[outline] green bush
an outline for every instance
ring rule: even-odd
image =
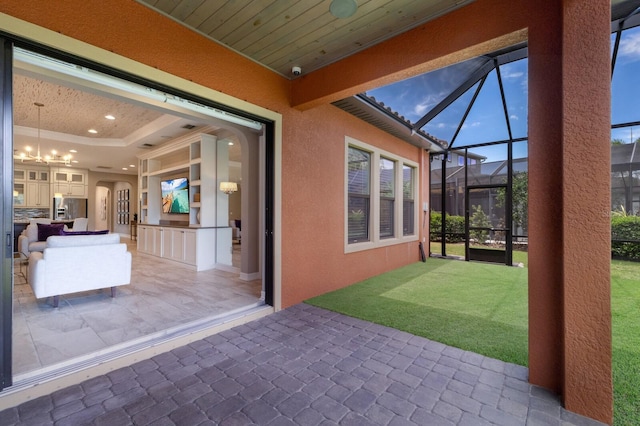
[[[624,258],[632,260],[640,260],[640,217],[632,216],[618,216],[614,215],[611,219],[612,256]]]
[[[446,237],[446,242],[455,243],[464,241],[465,227],[465,220],[463,216],[451,216],[445,213],[445,219],[446,223],[445,227]],[[439,242],[441,239],[442,213],[438,212],[431,212],[430,217],[430,228],[431,232],[430,241]]]

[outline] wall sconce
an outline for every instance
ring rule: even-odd
[[[236,182],[220,182],[220,191],[221,191],[228,195],[237,191],[238,187]]]

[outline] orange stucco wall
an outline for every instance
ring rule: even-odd
[[[119,0],[109,3],[70,0],[54,3],[35,0],[15,0],[0,3],[0,12],[19,18],[113,52],[205,86],[283,114],[282,180],[282,307],[290,306],[303,300],[419,260],[417,242],[347,255],[343,254],[344,154],[344,139],[346,135],[420,163],[421,149],[406,144],[330,105],[303,112],[290,108],[290,81],[240,56],[133,1]]]
[[[344,138],[345,134],[424,164],[424,153],[327,104],[332,101],[379,85],[442,66],[519,41],[530,39],[530,93],[540,92],[530,99],[530,226],[531,244],[529,255],[531,380],[562,393],[568,409],[611,423],[610,330],[608,251],[608,190],[602,186],[609,178],[607,159],[603,142],[608,142],[608,77],[603,79],[605,60],[609,56],[607,20],[610,3],[606,0],[539,0],[482,0],[344,60],[302,77],[293,83],[143,7],[134,1],[116,0],[109,3],[70,0],[55,3],[32,0],[6,0],[0,3],[0,11],[105,49],[283,114],[282,177],[282,302],[283,308],[306,298],[418,260],[415,242],[346,255],[343,251]],[[592,28],[585,41],[578,36],[578,29]]]

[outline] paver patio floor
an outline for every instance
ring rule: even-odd
[[[528,369],[448,346],[403,332],[307,305],[300,304],[260,319],[84,382],[0,412],[1,425],[252,425],[489,425],[597,425],[601,424],[565,410],[556,396],[527,382]]]

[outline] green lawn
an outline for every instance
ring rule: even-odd
[[[450,345],[516,364],[527,365],[527,269],[475,262],[464,262],[433,258],[424,263],[416,263],[312,299],[307,303],[402,330]],[[611,261],[613,349],[614,405],[616,426],[637,424],[640,414],[640,262]],[[448,254],[456,254],[449,246]]]

